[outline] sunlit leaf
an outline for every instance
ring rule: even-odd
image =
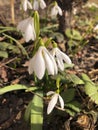
[[[1,95],[8,92],[18,90],[26,90],[24,91],[29,92],[37,90],[37,87],[30,87],[20,84],[16,84],[12,85],[6,86],[2,88],[0,88],[0,95]]]
[[[95,102],[97,105],[98,103],[98,88],[90,79],[86,74],[82,74],[82,79],[83,79],[85,83],[84,87],[85,93],[89,96],[91,100]]]
[[[8,58],[8,53],[5,51],[0,51],[0,57],[4,58]]]
[[[38,38],[40,31],[39,16],[39,15],[37,11],[35,12],[34,13],[34,28],[35,26],[36,37]]]
[[[16,85],[11,85],[1,88],[0,89],[0,95],[1,95],[8,92],[16,90],[28,89],[27,88],[25,85],[18,84],[14,84]]]
[[[64,67],[65,69],[70,68],[71,68],[75,65],[73,64],[66,64],[65,62]]]
[[[71,29],[66,29],[65,33],[67,37],[72,39],[72,34]]]
[[[81,36],[80,32],[74,29],[72,31],[73,37],[72,38],[76,40],[82,40],[82,36]]]
[[[31,130],[42,130],[43,120],[43,99],[40,97],[43,97],[43,93],[41,92],[36,92],[36,94],[35,94],[33,99],[32,102],[31,116]]]
[[[74,84],[78,85],[76,84],[84,84],[83,80],[79,78],[79,77],[74,74],[68,74],[68,76],[69,80],[71,80]]]

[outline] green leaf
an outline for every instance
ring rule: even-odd
[[[67,37],[72,39],[72,34],[71,29],[66,29],[65,33]]]
[[[95,102],[97,105],[98,103],[98,88],[90,79],[86,74],[82,74],[82,79],[83,79],[85,83],[84,87],[85,93],[89,96],[91,100]]]
[[[20,52],[19,48],[17,46],[13,45],[10,43],[4,42],[0,42],[0,50],[10,50],[14,53],[19,54]]]
[[[75,84],[77,85],[78,84],[84,84],[83,80],[79,78],[79,77],[74,74],[68,74],[68,78]]]
[[[10,39],[15,42],[23,54],[27,56],[27,58],[29,58],[27,52],[23,46],[18,42],[19,41],[14,38],[8,35],[3,33],[4,36]]]
[[[32,106],[32,101],[30,101],[25,111],[24,117],[25,121],[29,122],[30,121],[30,117]]]
[[[24,89],[28,89],[25,85],[17,84],[13,85],[11,85],[1,88],[0,89],[0,95],[2,95],[3,94],[11,91]]]
[[[80,32],[74,29],[72,31],[74,41],[75,40],[82,40],[82,36],[81,36]]]
[[[28,87],[24,85],[20,84],[14,84],[16,85],[11,85],[1,88],[0,89],[0,95],[1,95],[8,92],[18,90],[23,90],[23,89],[27,91],[25,92],[29,92],[32,91],[37,90],[37,87]]]
[[[74,29],[70,30],[72,29],[66,29],[66,32],[65,33],[68,38],[76,40],[80,40],[78,41],[82,40],[82,36],[81,36],[80,32]]]
[[[52,38],[56,41],[60,43],[64,41],[64,37],[63,34],[62,34],[58,32],[53,32],[52,34]]]
[[[65,69],[70,68],[71,68],[75,65],[73,64],[66,64],[65,62],[64,67]]]
[[[39,15],[37,11],[35,11],[34,14],[34,24],[36,35],[37,39],[38,38],[40,31],[39,16]]]
[[[0,57],[4,58],[8,58],[8,53],[5,51],[0,51]]]
[[[67,103],[73,100],[75,96],[75,89],[73,88],[71,89],[67,89],[65,92],[61,93],[61,95],[65,103]]]
[[[79,102],[75,101],[71,101],[70,103],[66,103],[65,105],[65,109],[67,106],[67,110],[68,108],[72,110],[72,111],[79,112],[81,111],[81,106]]]
[[[44,99],[40,98],[43,97],[43,93],[41,92],[36,92],[36,96],[35,94],[34,97],[32,101],[32,105],[31,114],[31,130],[42,130],[43,122],[43,100]],[[41,97],[38,96],[39,94]]]

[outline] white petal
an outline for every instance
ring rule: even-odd
[[[17,25],[17,30],[20,30],[21,32],[25,32],[25,30],[27,26],[29,18],[25,19],[19,22],[18,27]]]
[[[58,49],[58,54],[59,52],[62,58],[62,60],[64,60],[67,64],[71,64],[72,63],[70,58],[68,57],[70,56],[68,56],[64,53]]]
[[[51,10],[51,17],[53,17],[57,15],[58,11],[57,9],[56,11],[55,5]]]
[[[34,27],[34,19],[30,17],[28,18],[24,20],[23,20],[18,24],[17,29],[21,31],[23,36],[26,41],[27,42],[32,39],[33,40],[37,39],[36,38],[36,35]]]
[[[43,50],[43,51],[45,62],[46,67],[48,72],[48,74],[54,75],[54,64],[52,60],[52,56],[45,47]]]
[[[64,107],[64,102],[63,98],[59,95],[59,99],[60,105],[63,110]]]
[[[39,8],[39,2],[36,0],[34,0],[33,4],[33,8],[34,10],[38,10]]]
[[[62,11],[60,7],[58,6],[57,5],[59,15],[62,15]]]
[[[32,39],[32,35],[33,37],[34,38],[32,28],[31,24],[28,24],[27,28],[26,29],[24,34],[23,35],[26,42],[27,42]],[[35,39],[33,39],[33,40],[34,40]]]
[[[61,56],[59,55],[58,54],[57,59],[58,68],[62,71],[64,70],[64,64]]]
[[[98,29],[98,24],[94,27],[94,31],[97,31]]]
[[[46,2],[45,4],[44,0],[40,0],[40,5],[41,9],[47,8],[46,7]]]
[[[27,11],[27,0],[23,0],[23,3],[22,1],[24,11]]]
[[[27,4],[29,9],[32,9],[32,5],[28,0]]]
[[[59,94],[58,96],[58,94],[54,94],[52,97],[52,98],[49,103],[48,106],[47,110],[47,114],[50,114],[53,109],[55,106],[57,102]]]
[[[28,70],[30,74],[33,70],[35,72],[36,76],[40,79],[42,79],[44,75],[45,71],[45,64],[42,54],[42,50],[40,47],[39,49],[32,59],[31,62],[33,62],[29,65],[29,69]],[[31,67],[31,65],[32,65],[32,66]]]
[[[48,93],[47,91],[47,96],[49,96],[55,93],[56,92],[50,91]]]
[[[25,31],[24,36],[24,37],[26,41],[27,42],[32,39],[33,40],[37,39],[36,38],[36,35],[34,27],[34,23],[32,23],[34,21],[30,21],[32,22],[30,23],[28,23],[28,25]]]
[[[32,74],[34,71],[33,65],[34,66],[35,57],[33,57],[29,62],[28,70],[29,74]]]

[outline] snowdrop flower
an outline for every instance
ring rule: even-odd
[[[98,24],[94,27],[94,31],[98,31]]]
[[[26,19],[21,21],[21,23],[20,21],[17,27],[17,29],[21,31],[24,38],[27,43],[29,40],[35,40],[36,38],[36,34],[34,26],[34,18],[30,17]]]
[[[47,93],[47,97],[48,96],[52,95],[52,97],[48,105],[47,111],[47,115],[48,113],[49,115],[54,108],[58,101],[59,99],[60,106],[63,110],[64,108],[64,102],[62,98],[59,94],[52,91],[50,91]]]
[[[38,79],[42,79],[45,73],[45,71],[46,69],[49,75],[53,75],[57,74],[58,71],[57,66],[55,60],[51,54],[49,52],[44,46],[40,46],[38,50],[30,61],[29,63],[29,67],[28,68],[29,74],[32,74],[34,72],[38,78]]]
[[[56,14],[62,15],[62,11],[60,7],[58,5],[56,1],[55,4],[51,10],[51,17],[54,17],[58,15]]]
[[[62,72],[64,69],[64,62],[68,63],[66,64],[71,64],[72,63],[70,58],[58,48],[57,47],[53,48],[53,50],[51,52],[51,53],[53,56],[54,58],[55,56],[58,66],[58,67]]]
[[[25,11],[27,11],[27,8],[32,9],[32,7],[31,3],[27,0],[22,0],[22,4],[24,12]]]
[[[38,10],[40,6],[41,10],[42,9],[46,8],[46,4],[44,0],[34,0],[33,4],[33,8],[34,10]]]

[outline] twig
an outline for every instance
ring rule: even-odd
[[[15,19],[14,6],[14,0],[11,0],[11,11],[12,23],[15,24]]]
[[[10,63],[17,59],[17,57],[16,57],[12,59],[11,59],[4,63],[2,63],[1,62],[0,67],[5,66],[5,65]]]

